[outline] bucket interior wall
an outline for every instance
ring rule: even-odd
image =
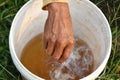
[[[104,21],[103,20],[104,16],[100,14],[98,9],[97,11],[96,7],[92,7],[94,6],[87,3],[89,2],[86,0],[79,0],[73,1],[75,0],[69,0],[70,14],[71,12],[72,22],[73,26],[74,36],[76,36],[85,41],[89,46],[92,50],[94,57],[94,70],[101,64],[107,54],[106,52],[107,52],[110,41],[109,38],[110,37],[108,31],[107,23]],[[13,37],[13,39],[14,43],[13,43],[17,57],[20,59],[21,53],[24,47],[29,41],[30,40],[37,35],[42,32],[43,32],[44,28],[44,25],[47,18],[47,11],[45,11],[41,10],[42,4],[42,0],[33,0],[26,8],[22,9],[22,11],[18,14],[20,14],[19,18],[16,19],[13,32],[14,32]]]

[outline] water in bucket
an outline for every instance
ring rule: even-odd
[[[24,66],[33,73],[40,77],[41,77],[47,80],[77,80],[86,76],[90,74],[93,70],[94,64],[94,60],[92,52],[87,44],[82,40],[76,37],[75,38],[75,44],[72,52],[71,53],[70,58],[69,56],[68,60],[61,64],[62,63],[57,62],[57,61],[52,59],[52,57],[47,55],[45,50],[42,44],[43,44],[42,38],[42,34],[40,34],[38,35],[31,40],[27,44],[23,50],[21,58],[21,61]]]

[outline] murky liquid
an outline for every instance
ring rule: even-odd
[[[51,57],[47,55],[44,48],[43,47],[42,38],[42,34],[41,34],[37,36],[32,39],[25,47],[22,53],[21,60],[21,61],[25,67],[33,73],[47,80],[77,80],[84,77],[88,75],[93,71],[94,63],[94,59],[92,53],[92,52],[86,43],[82,40],[78,38],[75,38],[75,44],[72,52],[71,53],[71,54],[68,60],[61,64],[56,61],[54,61]]]

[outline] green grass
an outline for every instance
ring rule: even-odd
[[[15,67],[11,59],[8,43],[8,41],[9,33],[12,21],[16,13],[21,7],[24,4],[29,0],[0,0],[0,80],[21,80],[21,76],[20,74]],[[120,74],[117,74],[118,71],[120,71],[120,0],[90,0],[93,2],[101,9],[107,18],[111,27],[112,33],[112,49],[110,58],[107,64],[107,65],[104,70],[101,74],[96,80],[120,80]]]

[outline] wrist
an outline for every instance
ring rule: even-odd
[[[50,3],[48,6],[48,12],[60,12],[63,11],[61,12],[68,11],[69,7],[68,9],[68,3],[55,2],[54,3]]]

